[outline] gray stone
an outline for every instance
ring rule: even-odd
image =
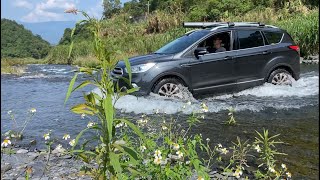
[[[4,163],[6,164],[1,164],[1,173],[4,173],[12,169],[12,165],[9,163]]]
[[[20,149],[15,153],[20,154],[24,154],[28,153],[28,150],[24,149]]]
[[[65,156],[61,156],[61,158],[66,159],[71,159],[73,157],[69,155],[63,155]]]

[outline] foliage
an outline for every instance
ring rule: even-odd
[[[120,0],[103,0],[103,6],[104,10],[103,14],[105,18],[111,18],[112,15],[119,13],[121,8],[121,4]]]
[[[38,59],[45,57],[48,53],[50,49],[50,44],[44,40],[38,35],[33,35],[31,31],[27,30],[21,25],[11,20],[5,19],[1,19],[1,58],[8,57],[16,57],[21,58],[30,57]]]
[[[103,33],[101,33],[101,22],[88,16],[86,13],[82,12],[87,19],[80,22],[86,22],[94,35],[94,54],[98,60],[100,69],[92,68],[80,68],[80,71],[90,76],[93,80],[86,80],[73,89],[77,77],[77,73],[72,79],[66,96],[66,102],[72,92],[88,85],[96,86],[100,90],[101,95],[93,92],[84,95],[85,103],[79,104],[71,108],[74,113],[90,115],[97,117],[97,121],[89,122],[87,128],[80,132],[74,141],[73,147],[71,152],[78,155],[83,161],[89,163],[94,159],[99,168],[87,167],[95,176],[95,178],[112,179],[126,179],[136,177],[147,177],[151,175],[152,178],[161,179],[171,177],[181,178],[184,179],[193,175],[194,169],[200,177],[208,179],[207,169],[199,159],[196,149],[199,145],[202,146],[201,139],[197,135],[188,138],[183,136],[179,137],[175,134],[171,132],[171,128],[176,129],[173,122],[170,127],[162,128],[162,134],[159,136],[148,136],[149,133],[143,133],[135,124],[128,120],[120,118],[116,118],[116,113],[114,108],[114,104],[120,97],[139,89],[131,87],[129,90],[122,91],[110,76],[110,73],[119,61],[113,59],[113,54],[108,47],[108,39],[102,39]],[[75,148],[80,142],[82,135],[87,132],[92,130],[97,132],[97,136],[95,136],[90,140],[85,141],[79,150]],[[85,148],[93,140],[98,143],[93,152]],[[100,79],[92,73],[94,70],[102,73]],[[126,67],[130,73],[130,62],[125,58]],[[122,79],[130,85],[131,79]],[[196,122],[196,118],[190,121],[190,126]],[[143,146],[143,151],[139,152],[140,145]],[[189,159],[189,164],[185,164],[185,159]],[[127,126],[127,129],[118,129],[123,126]],[[73,48],[73,43],[71,43],[70,50]],[[68,52],[70,57],[72,51]],[[176,147],[172,148],[174,142]],[[150,162],[144,162],[149,159]]]

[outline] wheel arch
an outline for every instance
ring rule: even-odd
[[[293,70],[289,65],[285,64],[280,64],[276,66],[275,66],[270,69],[265,77],[264,81],[267,82],[272,72],[278,69],[283,69],[289,72],[293,78],[294,77],[296,80],[295,73],[294,74]]]
[[[152,92],[157,84],[158,83],[162,80],[164,79],[171,78],[175,78],[182,82],[184,86],[188,87],[189,88],[190,88],[189,83],[181,74],[177,73],[164,73],[162,74],[161,74],[155,78],[156,79],[152,82],[151,91]]]

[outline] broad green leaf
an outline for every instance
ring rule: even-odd
[[[70,96],[75,82],[77,77],[78,73],[76,73],[70,82],[68,90],[66,96],[64,104],[66,104],[67,101]]]
[[[90,82],[92,81],[87,80],[85,81],[80,84],[75,88],[71,91],[73,92],[86,86],[93,83]]]
[[[68,59],[72,58],[71,57],[72,49],[73,51],[74,42],[72,41],[70,45],[68,55]]]
[[[107,127],[109,138],[109,142],[110,142],[112,137],[113,121],[113,115],[114,111],[113,107],[111,94],[107,94],[107,95],[106,99],[102,100],[104,101],[104,105],[105,115],[107,123]]]
[[[128,90],[127,91],[128,94],[130,94],[139,90],[141,88],[139,87],[135,87],[137,88],[132,88]]]
[[[123,145],[115,144],[113,144],[113,146],[120,150],[122,152],[127,154],[132,157],[135,161],[138,160],[138,154],[132,149]]]
[[[120,162],[119,157],[120,156],[114,153],[115,152],[110,152],[109,157],[110,155],[110,163],[113,167],[114,169],[117,173],[121,173],[122,171],[122,169],[119,160]]]
[[[131,86],[132,75],[131,66],[129,61],[128,58],[124,58],[125,65],[129,75],[129,80]]]

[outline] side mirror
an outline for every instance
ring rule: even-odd
[[[208,53],[210,52],[208,52],[206,47],[197,47],[194,52],[194,53],[197,59],[198,58],[199,60],[199,57],[204,55]]]

